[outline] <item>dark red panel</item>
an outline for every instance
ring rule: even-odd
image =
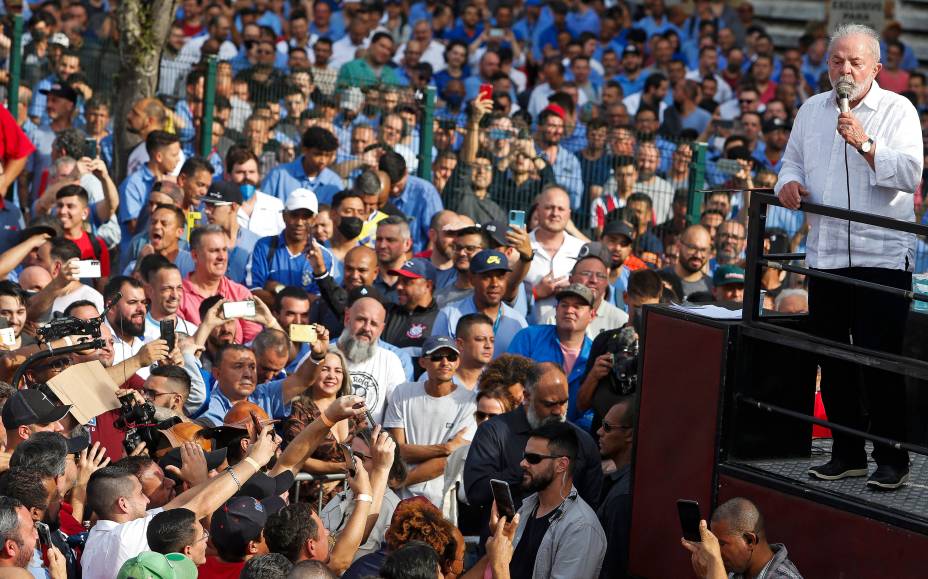
[[[746,497],[756,503],[765,517],[769,541],[785,543],[791,560],[795,563],[804,577],[839,577],[843,579],[861,579],[884,578],[901,579],[926,577],[925,556],[928,551],[928,536],[912,532],[796,496],[784,493],[725,475],[720,475],[718,499],[719,503],[735,497]]]
[[[698,500],[706,515],[711,505],[721,373],[727,337],[725,329],[685,320],[651,310],[647,314],[640,405],[634,464],[634,476],[630,573],[643,577],[687,577],[692,573],[689,558],[682,548],[678,549],[680,533],[675,500],[682,498]]]

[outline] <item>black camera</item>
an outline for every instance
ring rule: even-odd
[[[626,327],[619,331],[606,343],[606,351],[612,354],[612,369],[607,379],[609,386],[613,393],[624,396],[635,393],[638,385],[638,364],[639,342],[634,329]]]
[[[144,442],[150,450],[154,448],[158,427],[155,421],[155,406],[149,402],[140,403],[130,394],[119,398],[121,405],[118,418],[114,422],[114,426],[119,429],[125,431],[125,437],[123,445],[127,453],[131,454],[134,449]]]
[[[39,338],[41,342],[46,343],[69,336],[82,336],[86,335],[95,338],[101,337],[100,327],[103,319],[102,316],[88,320],[84,320],[69,316],[65,316],[52,319],[49,323],[38,327],[37,332]]]

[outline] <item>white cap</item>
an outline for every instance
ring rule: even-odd
[[[318,201],[314,192],[305,188],[299,188],[294,190],[288,195],[285,207],[286,211],[292,211],[302,209],[310,210],[314,215],[318,213]]]
[[[53,44],[60,45],[66,48],[70,47],[70,41],[68,36],[63,33],[59,32],[53,34],[50,39],[48,44]]]

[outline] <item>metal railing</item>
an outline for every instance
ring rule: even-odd
[[[291,502],[298,502],[300,498],[300,483],[305,482],[326,482],[341,481],[347,478],[345,474],[333,474],[317,475],[301,472],[294,477],[294,484],[291,491],[292,497]],[[322,501],[324,493],[322,488],[320,488],[317,503],[317,512],[321,512],[324,505]]]

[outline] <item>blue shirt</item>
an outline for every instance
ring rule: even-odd
[[[566,189],[570,197],[571,209],[575,212],[580,210],[583,199],[584,184],[582,174],[582,169],[579,161],[575,155],[563,147],[559,145],[556,159],[552,166],[557,184]]]
[[[397,209],[406,215],[410,223],[410,227],[413,244],[413,253],[418,253],[425,250],[429,242],[428,235],[431,220],[434,215],[443,209],[443,205],[435,186],[423,179],[410,175],[407,180],[406,186],[400,196],[389,199]]]
[[[194,126],[193,113],[186,99],[183,99],[176,103],[175,111],[177,116],[183,121],[176,126],[177,135],[181,142],[181,146],[184,154],[190,157],[196,154],[194,141],[196,132]]]
[[[268,280],[276,281],[287,286],[303,287],[308,293],[319,294],[319,289],[314,280],[312,269],[304,253],[300,252],[296,255],[291,254],[282,231],[277,237],[277,247],[272,257],[268,255],[273,237],[265,237],[258,241],[251,256],[251,282],[247,285],[253,289],[263,288]],[[333,260],[329,250],[322,247],[323,257],[327,271],[332,270]]]
[[[329,168],[325,168],[314,178],[308,177],[303,167],[303,155],[291,162],[280,165],[271,170],[262,183],[261,190],[268,194],[278,198],[285,203],[290,192],[298,188],[307,188],[315,192],[319,204],[331,204],[332,196],[343,189],[343,183],[340,177]]]
[[[623,73],[613,78],[622,86],[624,96],[628,96],[643,91],[646,78],[645,74],[639,74],[636,79],[632,80]]]
[[[283,419],[288,417],[290,413],[290,405],[285,402],[282,397],[283,380],[275,380],[257,386],[253,393],[249,395],[248,400],[262,408],[271,419]],[[226,414],[232,408],[232,403],[221,391],[220,387],[215,387],[211,390],[208,406],[202,416],[211,420],[214,424],[221,425]]]
[[[584,11],[569,11],[566,17],[566,26],[573,38],[577,38],[584,32],[590,32],[598,36],[600,33],[600,19],[595,10],[589,8]]]
[[[525,356],[537,362],[553,362],[563,367],[564,363],[564,357],[556,331],[556,325],[533,325],[522,330],[515,336],[509,346],[508,353]],[[585,368],[592,344],[592,340],[588,336],[584,336],[583,345],[568,377],[569,395],[567,418],[581,428],[590,432],[594,412],[590,409],[581,414],[577,408],[577,398],[585,373]]]
[[[513,338],[519,331],[528,326],[524,316],[505,303],[501,303],[499,313],[493,327],[495,339],[494,358],[509,351],[509,345]],[[461,316],[478,312],[473,295],[461,300],[450,303],[440,310],[433,325],[433,335],[455,338],[455,331]]]
[[[155,177],[149,168],[147,164],[143,164],[135,172],[130,175],[120,184],[119,189],[120,202],[118,210],[118,218],[121,226],[122,236],[121,248],[127,247],[134,234],[128,230],[127,221],[136,220],[136,231],[144,222],[143,210],[146,206],[149,196],[155,182]]]

